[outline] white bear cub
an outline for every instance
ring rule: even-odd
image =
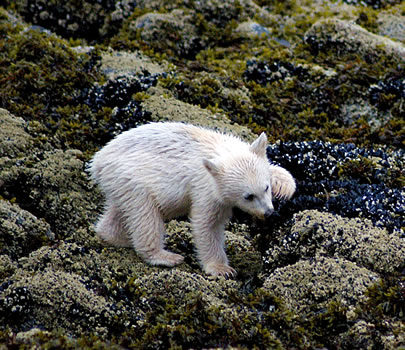
[[[127,131],[118,136],[95,154],[90,164],[92,179],[96,181],[104,193],[106,200],[105,209],[96,226],[96,232],[104,240],[116,246],[131,246],[147,262],[153,265],[173,266],[182,262],[184,257],[164,249],[165,226],[163,221],[188,214],[191,219],[194,240],[198,258],[205,272],[212,275],[235,275],[235,270],[229,266],[224,247],[224,231],[226,223],[230,218],[234,206],[262,219],[269,217],[273,213],[272,196],[289,199],[295,191],[295,181],[289,172],[281,167],[270,165],[266,157],[267,137],[263,132],[251,145],[236,137],[181,123],[150,123]]]

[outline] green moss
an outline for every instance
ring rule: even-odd
[[[112,108],[108,107],[103,107],[93,112],[90,107],[84,104],[57,106],[54,113],[58,116],[58,120],[50,120],[48,126],[63,145],[67,145],[71,148],[83,150],[85,153],[85,159],[94,152],[97,145],[106,143],[108,140],[107,134],[111,120],[112,112]]]
[[[132,13],[123,23],[118,34],[107,40],[105,44],[111,47],[116,50],[126,50],[133,51],[140,50],[146,54],[147,56],[154,57],[159,60],[165,59],[167,57],[166,53],[160,54],[159,52],[155,52],[155,48],[151,45],[150,45],[141,38],[141,29],[135,30],[131,29],[131,24],[138,18],[152,11],[151,9],[145,8],[136,8]]]
[[[237,305],[243,305],[253,312],[258,322],[256,325],[258,334],[270,332],[277,335],[277,336],[282,342],[284,346],[302,348],[305,342],[306,333],[304,329],[302,328],[296,315],[287,308],[281,299],[261,288],[257,288],[253,293],[246,295],[241,294],[235,295],[230,295],[230,301],[234,302]],[[262,346],[266,347],[265,344],[259,344],[259,347]]]
[[[152,11],[152,9],[136,9],[128,19],[124,23],[119,33],[108,41],[108,45],[118,50],[140,50],[149,56],[159,60],[163,59],[178,63],[194,58],[201,50],[219,45],[224,46],[232,45],[239,39],[239,34],[234,31],[237,26],[236,19],[241,20],[242,6],[237,2],[235,2],[231,13],[224,14],[221,10],[217,9],[219,13],[210,13],[210,16],[206,18],[204,14],[184,7],[184,2],[177,8],[184,11],[184,20],[178,19],[179,26],[170,21],[164,22],[160,24],[162,28],[154,33],[153,38],[145,38],[142,34],[143,28],[134,28],[133,22],[143,15],[152,12],[156,14],[166,14],[171,15],[164,9],[159,9],[159,11]]]
[[[135,101],[140,103],[148,99],[149,97],[150,99],[150,95],[144,92],[139,92],[135,93],[132,97]]]

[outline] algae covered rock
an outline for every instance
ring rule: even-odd
[[[332,301],[338,300],[347,306],[354,306],[362,298],[367,287],[378,280],[378,274],[374,273],[351,262],[340,258],[327,258],[319,255],[309,260],[302,260],[292,265],[276,269],[271,275],[265,279],[264,288],[273,292],[278,296],[283,298],[289,306],[299,313],[304,313],[319,310],[325,307]]]
[[[68,331],[79,334],[86,330],[89,326],[97,330],[99,334],[108,332],[106,325],[113,316],[110,311],[110,307],[104,298],[96,295],[86,287],[86,278],[61,271],[56,272],[51,269],[46,269],[31,276],[25,273],[21,273],[11,277],[12,283],[0,293],[2,302],[1,308],[3,318],[7,313],[11,321],[18,322],[20,327],[24,327],[25,321],[28,325],[33,323],[48,329],[53,329],[57,327],[62,327]]]
[[[16,198],[18,204],[25,209],[34,212],[38,216],[44,218],[51,226],[53,231],[60,237],[66,237],[72,233],[85,222],[89,223],[94,219],[94,215],[89,215],[89,209],[96,205],[91,201],[84,200],[84,193],[93,198],[98,198],[92,187],[88,182],[87,175],[84,171],[84,163],[80,158],[81,152],[73,150],[64,151],[56,150],[36,153],[25,157],[6,168],[0,169],[0,177],[4,182],[2,189],[8,198]]]
[[[171,51],[178,55],[188,57],[194,55],[205,45],[198,36],[195,26],[192,23],[194,18],[181,10],[173,10],[170,14],[152,13],[154,12],[148,13],[136,19],[136,21],[130,24],[129,29],[132,30],[140,30],[140,37],[152,46],[157,46],[158,44],[160,50]]]
[[[387,36],[387,37],[401,41],[403,43],[405,43],[405,29],[403,24],[405,20],[405,15],[395,15],[391,13],[382,13],[377,20],[378,27],[378,31],[379,35]]]
[[[0,255],[0,275],[2,279],[6,279],[4,278],[8,277],[13,274],[17,266],[16,265],[12,260],[9,255],[7,255],[3,254],[5,255]]]
[[[147,72],[153,76],[159,75],[169,71],[169,69],[164,62],[158,63],[153,61],[147,56],[143,54],[139,51],[135,52],[117,51],[112,50],[101,53],[101,71],[111,80],[121,77],[136,77],[139,73]]]
[[[368,220],[343,218],[338,215],[311,210],[307,210],[294,215],[293,224],[289,233],[285,236],[280,238],[280,243],[272,247],[265,253],[264,261],[268,268],[280,265],[280,261],[291,262],[319,255],[332,257],[337,256],[348,260],[361,266],[380,273],[391,273],[405,268],[405,244],[404,240],[394,234],[389,234],[386,230],[376,227]]]
[[[345,21],[334,19],[326,19],[315,23],[311,29],[305,34],[305,41],[309,43],[315,51],[324,50],[327,48],[332,48],[338,52],[357,52],[364,56],[371,62],[378,60],[381,55],[393,56],[403,60],[405,59],[405,48],[402,44],[381,36],[374,35],[360,26]]]
[[[26,152],[26,149],[32,147],[33,143],[32,137],[25,131],[27,124],[24,119],[20,118],[14,116],[6,110],[1,108],[0,111],[0,157],[5,157],[14,158]]]
[[[108,18],[109,13],[115,9],[115,1],[107,0],[94,2],[84,1],[67,1],[62,4],[54,1],[25,1],[16,1],[14,5],[21,14],[26,20],[49,29],[61,35],[78,37],[83,36],[94,39],[100,37],[101,30]]]
[[[142,108],[150,112],[152,121],[168,121],[185,122],[200,126],[211,128],[223,132],[232,133],[236,133],[248,141],[253,141],[255,135],[247,128],[237,124],[232,124],[223,114],[213,114],[205,109],[203,109],[198,106],[188,104],[178,100],[169,95],[167,91],[159,88],[154,89],[152,88],[147,91],[152,95],[149,98],[142,102]]]
[[[17,204],[12,204],[5,200],[0,200],[0,246],[1,254],[6,254],[14,259],[18,257],[24,256],[43,245],[52,243],[55,239],[55,235],[51,230],[50,225],[43,219],[39,219],[29,212],[22,209]]]

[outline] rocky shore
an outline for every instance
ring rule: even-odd
[[[341,1],[260,0],[204,1],[66,1],[62,4],[51,1],[0,1],[0,348],[164,349],[168,348],[325,349],[405,349],[405,3],[393,0]],[[173,269],[147,266],[132,249],[109,247],[96,238],[93,225],[102,208],[103,197],[86,172],[86,165],[93,153],[122,131],[152,121],[180,121],[229,132],[251,142],[260,131],[267,131],[271,145],[267,149],[268,160],[289,170],[297,180],[297,192],[290,201],[275,201],[276,212],[268,222],[257,221],[236,210],[226,233],[227,253],[238,274],[234,279],[211,278],[202,272],[194,254],[191,228],[187,218],[167,222],[168,248],[186,257],[183,264]]]

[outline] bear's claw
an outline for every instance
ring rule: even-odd
[[[233,268],[228,265],[223,264],[219,263],[214,263],[208,265],[204,268],[205,272],[211,275],[216,276],[222,276],[226,278],[230,278],[236,276],[236,272]]]

